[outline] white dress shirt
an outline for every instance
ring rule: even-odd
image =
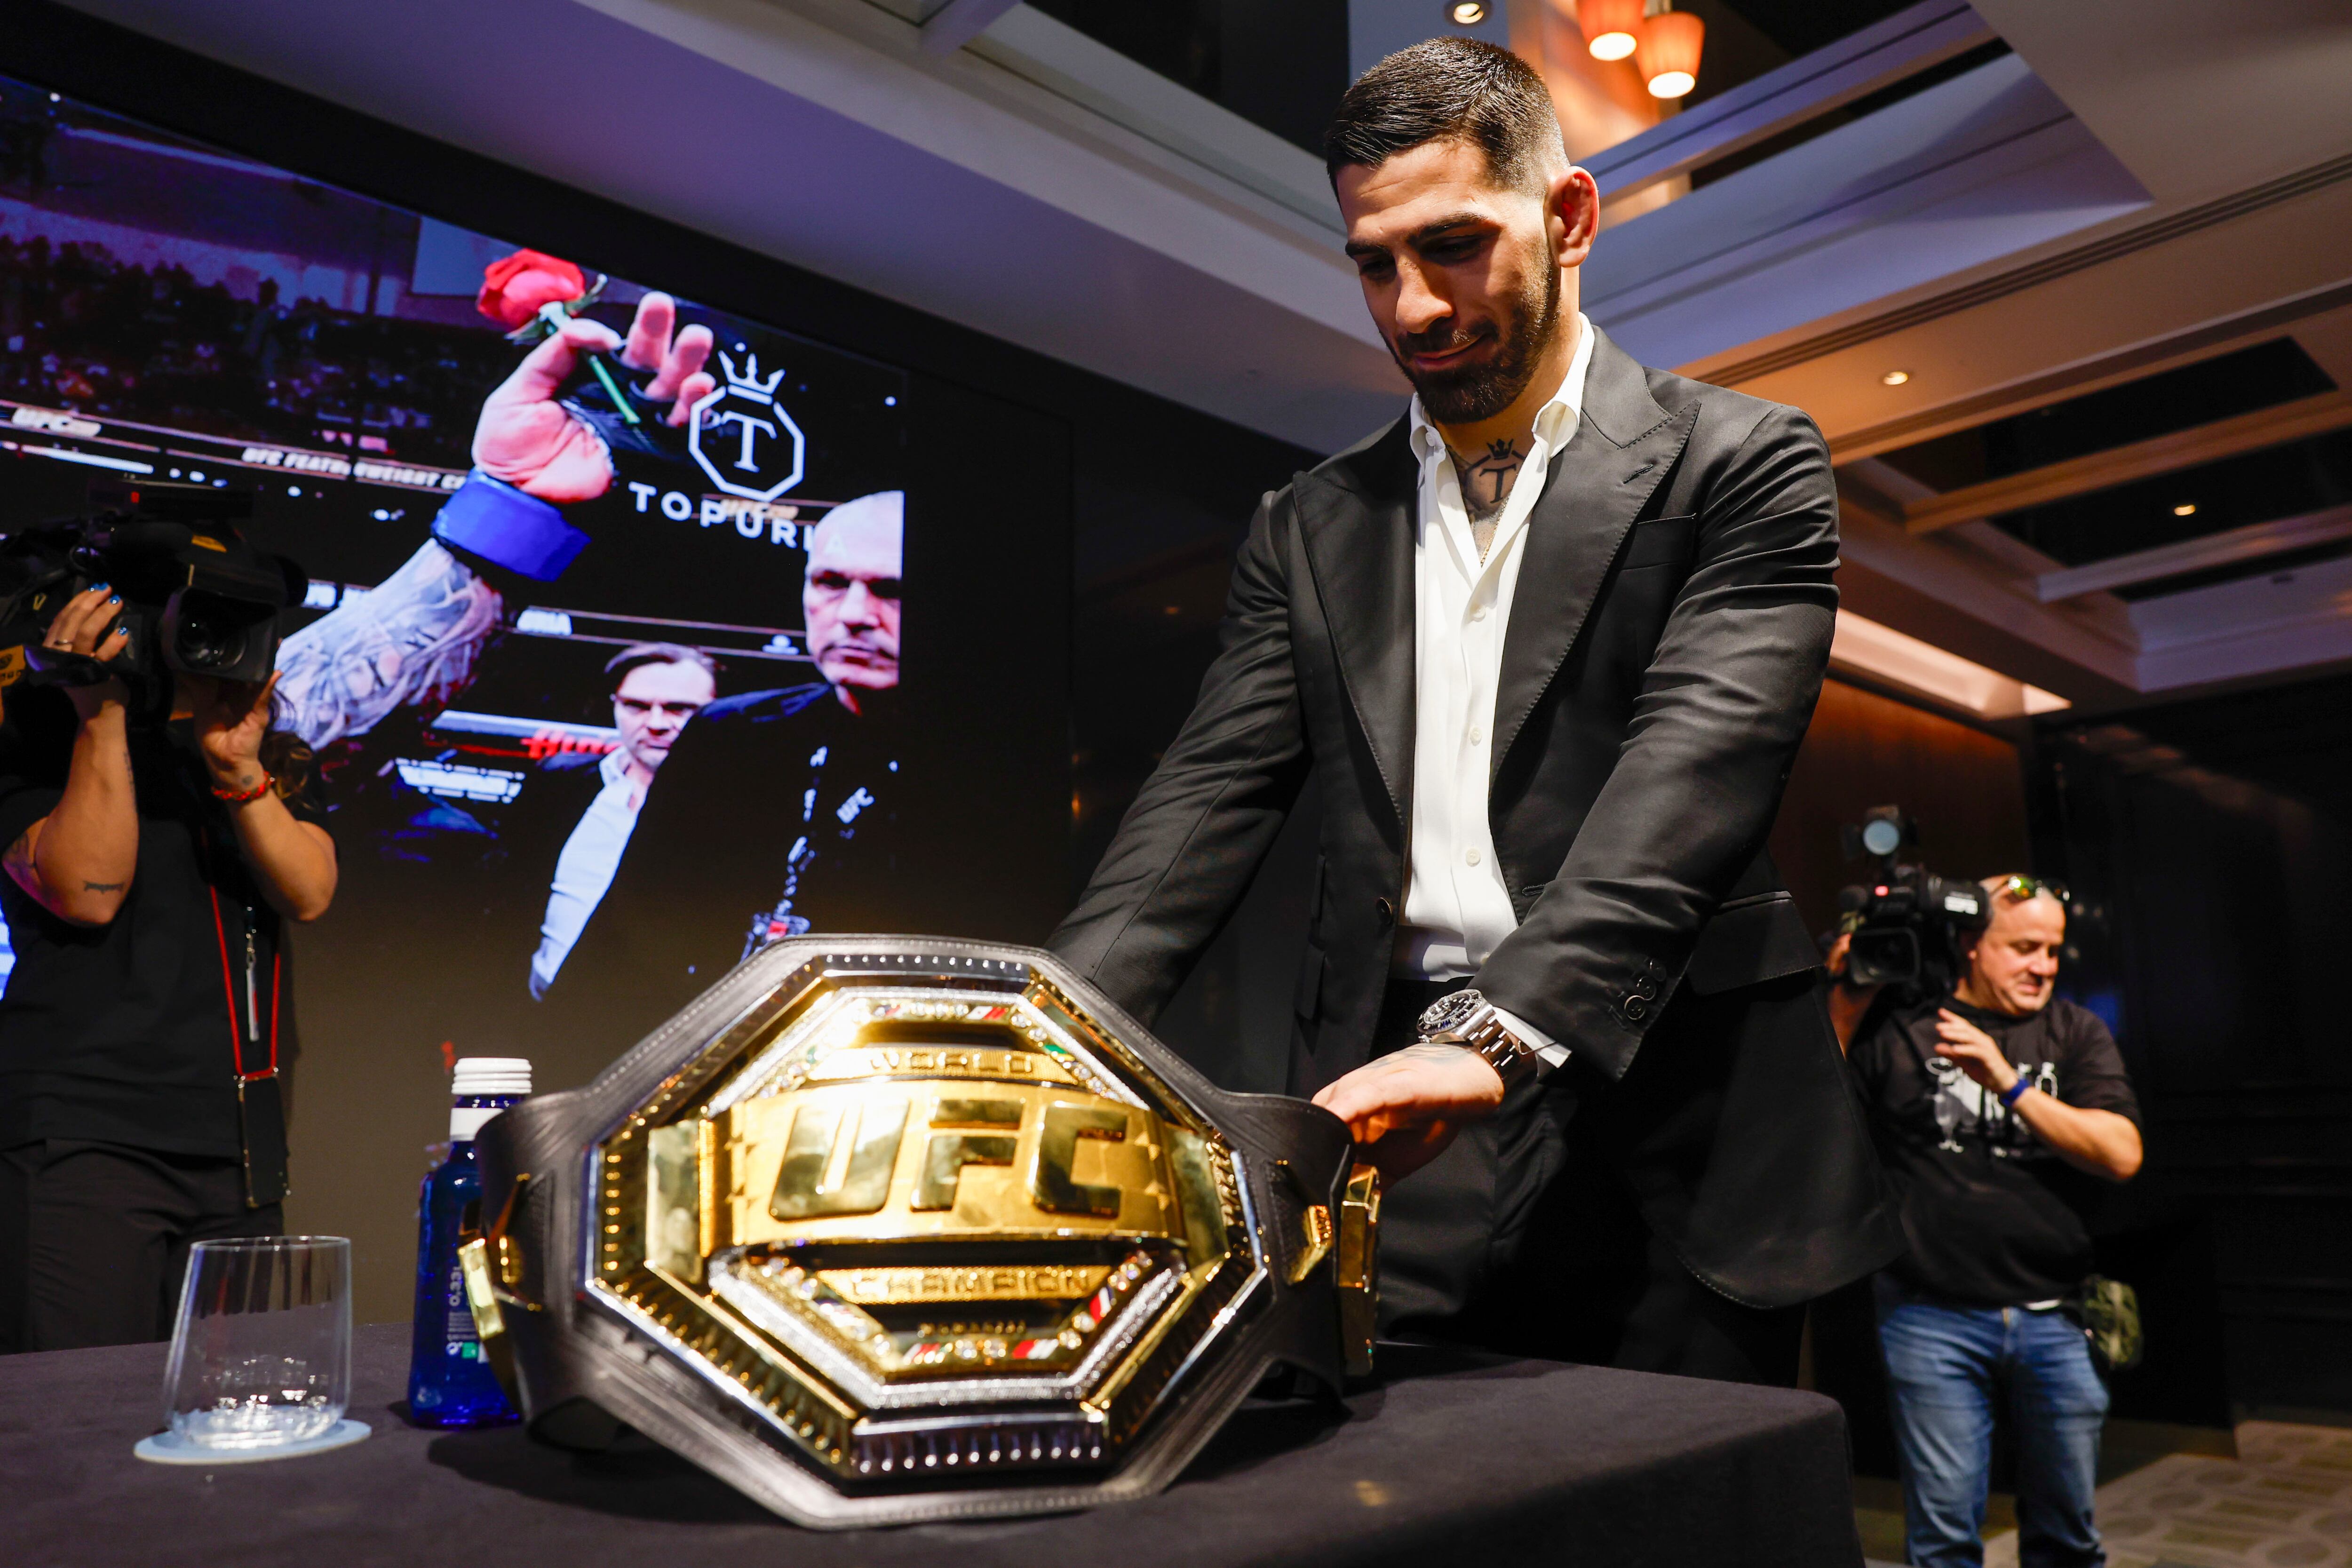
[[[1470,977],[1518,923],[1492,841],[1487,803],[1496,689],[1530,511],[1543,491],[1550,465],[1576,433],[1593,340],[1591,325],[1580,315],[1578,347],[1559,389],[1536,415],[1532,444],[1481,560],[1456,469],[1442,436],[1415,396],[1411,410],[1411,441],[1421,469],[1415,548],[1416,710],[1408,879],[1394,960],[1397,974],[1438,980]],[[1557,1067],[1568,1051],[1516,1017],[1505,1014],[1505,1025]]]
[[[530,989],[534,997],[543,996],[610,886],[643,804],[627,775],[625,751],[616,749],[601,759],[598,769],[605,782],[568,839],[559,857],[542,923],[541,942],[531,962]]]

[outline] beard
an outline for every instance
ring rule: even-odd
[[[1437,373],[1415,374],[1407,356],[1415,353],[1444,352],[1469,341],[1451,321],[1440,330],[1423,334],[1399,334],[1390,344],[1393,358],[1415,389],[1430,418],[1442,425],[1475,424],[1500,414],[1524,392],[1558,323],[1561,289],[1559,268],[1543,264],[1516,297],[1506,301],[1491,331],[1497,336],[1497,349],[1486,363]]]

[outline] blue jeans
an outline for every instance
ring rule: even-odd
[[[1920,1296],[1883,1274],[1874,1281],[1877,1315],[1905,1489],[1907,1562],[1922,1568],[1980,1568],[1996,1401],[2006,1398],[2017,1449],[2021,1568],[2105,1568],[2105,1554],[2094,1524],[2093,1507],[2101,1431],[2110,1400],[2080,1328],[2061,1311],[1973,1307]]]

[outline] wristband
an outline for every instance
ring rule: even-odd
[[[274,776],[265,769],[259,784],[248,790],[241,792],[226,791],[215,784],[211,792],[215,799],[230,805],[248,804],[257,800],[269,792],[275,784]]]
[[[2021,1072],[2009,1089],[2001,1092],[1998,1097],[2005,1108],[2013,1109],[2024,1093],[2032,1088],[2032,1083]]]
[[[586,546],[589,536],[568,523],[559,508],[476,468],[446,503],[432,526],[434,538],[534,582],[553,582],[568,568]]]

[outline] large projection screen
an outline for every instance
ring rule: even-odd
[[[764,323],[759,291],[793,276],[741,262],[686,268],[739,279],[727,310],[664,289],[643,233],[614,237],[645,276],[614,276],[541,233],[488,233],[181,137],[23,81],[0,78],[0,531],[77,513],[92,477],[169,479],[254,493],[249,538],[301,563],[310,589],[286,622],[277,720],[314,749],[342,862],[336,907],[294,945],[302,1065],[293,1136],[297,1214],[396,1236],[454,1056],[530,1056],[545,1088],[581,1082],[772,935],[902,929],[1038,941],[1067,890],[1068,450],[1066,426],[1012,402]],[[614,352],[548,362],[547,305],[610,331]],[[452,195],[479,223],[481,190]]]

